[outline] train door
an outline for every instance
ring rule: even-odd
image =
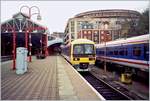
[[[132,46],[132,58],[138,60],[143,60],[144,59],[143,54],[143,44],[136,44]]]
[[[149,61],[149,43],[145,43],[144,46],[144,60]]]

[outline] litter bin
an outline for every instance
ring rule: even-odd
[[[125,74],[121,74],[121,82],[128,84],[131,84],[132,82],[132,74],[130,73],[123,73]]]
[[[23,73],[27,72],[27,54],[28,52],[26,48],[22,47],[18,47],[17,49],[16,60],[16,74],[25,74]]]

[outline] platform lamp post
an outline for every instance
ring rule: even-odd
[[[37,6],[31,6],[30,8],[29,6],[25,5],[20,8],[20,13],[23,8],[28,8],[29,11],[28,12],[29,13],[29,19],[31,19],[31,16],[37,14],[37,20],[41,20],[40,9]],[[32,47],[32,43],[31,43],[31,31],[29,36],[29,62],[31,62],[32,59],[31,57],[32,54],[31,54],[32,48],[31,47]],[[33,13],[31,12],[32,9],[35,8],[38,10],[38,13]],[[28,34],[27,32],[25,33],[25,43],[27,43],[27,41],[28,39],[27,39],[27,34]],[[28,45],[25,45],[26,48],[28,49]],[[32,29],[32,28],[28,28],[28,29]],[[34,29],[34,28],[33,29]]]
[[[15,70],[16,68],[16,32],[14,28],[12,29],[13,31],[13,68],[11,69]]]
[[[42,38],[41,36],[40,42],[41,44],[40,53],[42,56]]]
[[[104,54],[105,52],[104,57],[105,55],[104,60],[104,72],[106,73],[107,72],[106,59],[106,54],[107,50],[106,43],[107,39],[106,41],[107,36],[106,35],[107,33],[106,32],[108,28],[108,25],[105,21],[104,26],[104,40],[105,46],[105,50]]]

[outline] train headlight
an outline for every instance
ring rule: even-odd
[[[74,61],[79,61],[81,59],[79,58],[73,58]]]
[[[92,57],[93,58],[89,58],[90,61],[91,59],[91,61],[96,59]]]

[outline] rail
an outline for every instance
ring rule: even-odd
[[[81,74],[94,88],[107,100],[129,100],[133,99],[129,97],[119,91],[114,89],[114,88],[102,81],[98,79],[90,73],[88,72],[86,73],[81,73]]]

